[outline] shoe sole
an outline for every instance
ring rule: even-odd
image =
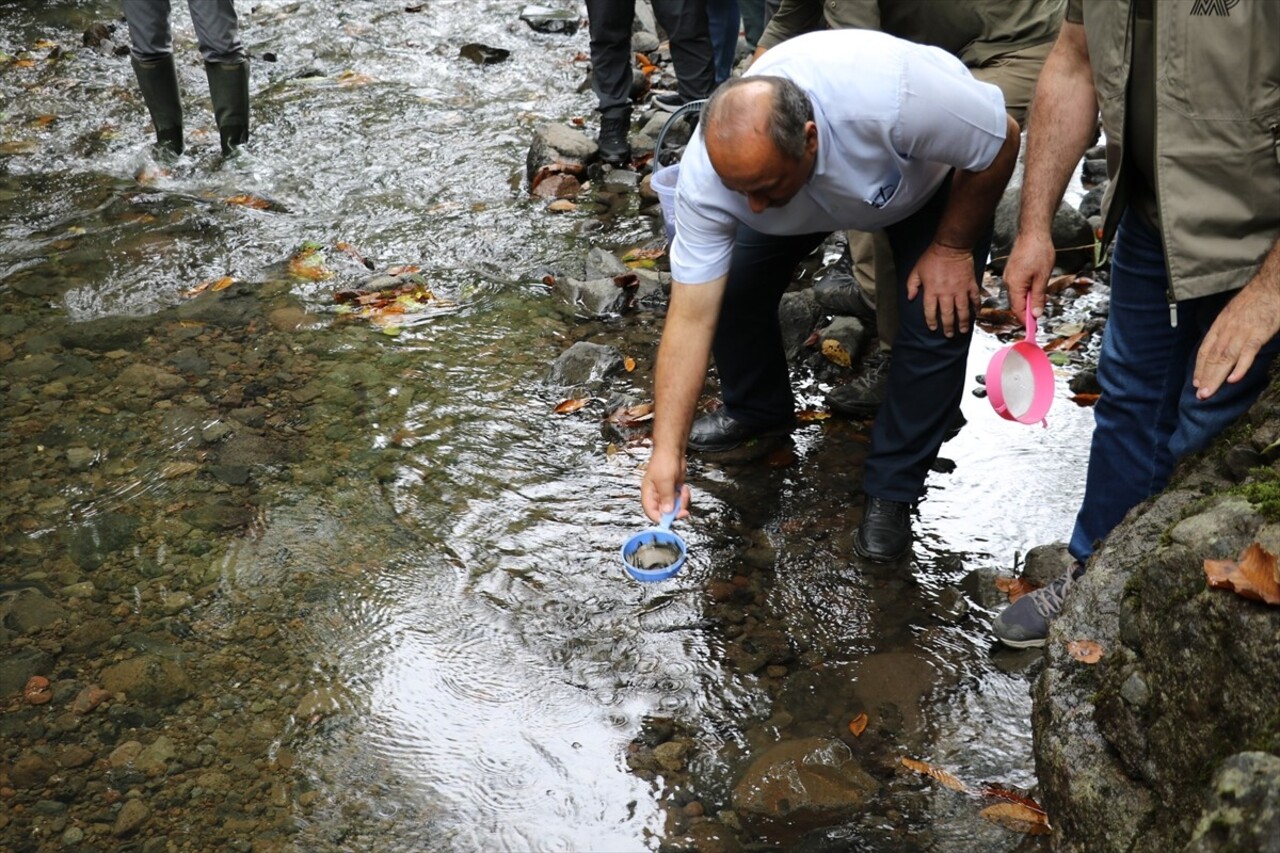
[[[1037,648],[1043,647],[1046,644],[1047,638],[1036,638],[1025,640],[1011,640],[997,636],[996,639],[1006,646],[1014,649]]]

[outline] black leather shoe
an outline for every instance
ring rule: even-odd
[[[891,351],[875,351],[864,360],[860,374],[848,384],[837,388],[830,392],[827,397],[828,407],[837,414],[852,418],[865,418],[874,416],[885,398],[888,384],[889,369],[891,360]]]
[[[602,115],[598,143],[599,155],[605,163],[617,166],[625,165],[632,159],[628,136],[630,131],[630,110],[618,114],[612,115]]]
[[[853,538],[853,546],[856,553],[865,558],[876,562],[885,563],[896,561],[911,547],[910,507],[909,503],[892,501],[868,496],[862,520]]]
[[[851,256],[847,244],[842,255],[825,271],[817,276],[813,288],[813,292],[818,304],[833,314],[856,317],[867,324],[874,326],[876,319],[876,309],[867,299],[862,287],[857,281],[853,271]]]
[[[773,427],[763,429],[756,427],[745,425],[729,416],[724,407],[698,418],[692,424],[687,443],[689,449],[698,452],[725,452],[757,439],[778,437],[788,434],[794,427],[794,418]]]

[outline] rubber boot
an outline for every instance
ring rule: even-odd
[[[205,63],[206,72],[223,154],[228,155],[235,148],[247,142],[249,138],[249,63],[246,59],[237,63]]]
[[[183,131],[183,114],[177,77],[173,57],[147,62],[140,61],[135,57],[131,57],[132,65],[142,94],[151,116],[157,139],[157,148],[175,155],[181,154],[184,148]]]

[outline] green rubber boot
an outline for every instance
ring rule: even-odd
[[[132,65],[142,94],[151,116],[157,139],[157,148],[178,155],[184,151],[182,106],[173,56],[150,62],[143,62],[131,56]]]
[[[246,59],[238,63],[205,63],[206,72],[223,154],[230,154],[234,148],[246,143],[249,138],[249,63]]]

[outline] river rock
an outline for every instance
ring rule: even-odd
[[[878,783],[858,765],[849,747],[840,741],[819,736],[785,741],[770,747],[752,761],[732,791],[733,806],[745,823],[768,835],[783,838],[818,827],[838,823],[852,816],[879,787]]]
[[[1077,273],[1094,262],[1094,233],[1086,217],[1064,202],[1059,206],[1052,224],[1052,240],[1057,252],[1054,266],[1068,273]],[[1016,232],[1020,192],[1015,189],[1007,192],[996,207],[991,248],[992,268],[1001,273],[1012,249]]]
[[[1185,849],[1187,853],[1214,853],[1230,851],[1258,851],[1262,853],[1280,853],[1280,757],[1266,752],[1249,752],[1235,755],[1224,762],[1215,778],[1205,812],[1196,828],[1191,841]]]
[[[9,779],[13,786],[20,789],[30,789],[43,787],[55,769],[54,765],[41,754],[33,751],[25,753],[14,762],[8,773]]]
[[[547,380],[548,384],[560,387],[589,386],[598,384],[625,369],[624,358],[618,350],[608,346],[581,341],[575,343],[560,355],[552,365]]]
[[[571,309],[576,316],[594,319],[616,317],[633,308],[640,278],[629,272],[618,276],[582,281],[569,277],[558,278],[553,289]]]
[[[21,634],[45,628],[57,621],[66,617],[66,611],[55,601],[34,587],[26,587],[0,593],[0,625]]]
[[[586,175],[586,164],[598,157],[597,143],[580,130],[562,124],[548,123],[537,127],[526,160],[526,177],[532,186],[540,170],[549,167],[577,176]]]
[[[1079,212],[1087,219],[1092,217],[1101,215],[1103,201],[1107,187],[1107,183],[1104,183],[1089,190],[1082,198],[1078,208]]]
[[[786,354],[789,361],[796,362],[805,351],[805,344],[824,314],[812,292],[812,287],[803,290],[788,292],[783,295],[779,305],[779,323]]]
[[[534,30],[539,32],[569,35],[576,33],[580,25],[580,18],[575,11],[567,9],[559,9],[541,5],[528,5],[523,8],[519,17]]]
[[[19,692],[33,675],[42,675],[50,672],[53,665],[53,657],[39,648],[26,647],[0,657],[0,699]]]
[[[139,799],[130,799],[125,801],[117,816],[112,828],[112,835],[117,838],[124,838],[132,835],[139,830],[149,818],[151,813],[149,808]]]
[[[1105,158],[1083,159],[1081,166],[1081,177],[1082,185],[1087,189],[1094,188],[1108,180],[1107,162]]]
[[[819,331],[819,343],[825,356],[831,361],[843,367],[850,367],[857,359],[872,337],[872,332],[858,318],[850,316],[838,316],[827,326]]]
[[[192,695],[194,687],[187,675],[177,663],[149,653],[106,668],[102,674],[102,685],[113,694],[125,693],[131,700],[157,707],[163,707],[181,702]]]
[[[1276,499],[1276,482],[1253,475],[1243,488],[1253,501],[1225,493],[1231,484],[1218,473],[1217,452],[1243,440],[1257,444],[1268,439],[1280,393],[1273,385],[1249,414],[1244,436],[1237,429],[1204,454],[1180,467],[1169,489],[1129,513],[1095,553],[1087,573],[1074,585],[1046,643],[1046,662],[1034,690],[1034,747],[1044,806],[1053,818],[1055,848],[1070,851],[1148,851],[1183,849],[1196,835],[1201,849],[1258,849],[1247,844],[1211,846],[1223,837],[1221,786],[1231,787],[1237,753],[1260,749],[1274,754],[1280,703],[1280,657],[1274,652],[1280,632],[1280,608],[1263,606],[1225,590],[1207,588],[1204,562],[1255,538],[1271,542],[1274,535],[1263,521],[1261,506]],[[1100,644],[1105,654],[1095,666],[1081,664],[1068,654],[1066,642],[1084,638]],[[1271,807],[1252,799],[1236,803],[1245,821],[1272,819]]]

